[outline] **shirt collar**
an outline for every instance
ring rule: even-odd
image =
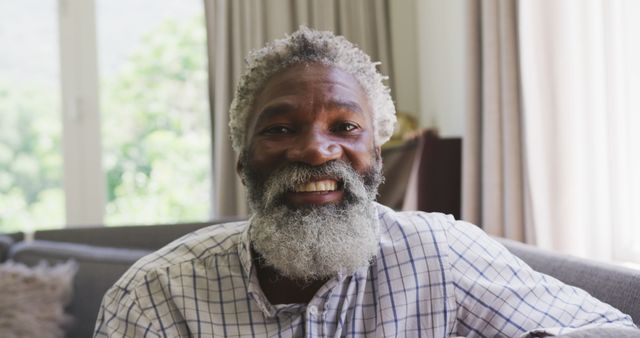
[[[251,249],[251,241],[249,233],[252,221],[251,217],[247,222],[247,223],[243,232],[242,231],[241,239],[238,244],[238,254],[245,278],[249,296],[256,302],[258,306],[265,315],[270,318],[275,316],[277,312],[276,307],[271,304],[261,290],[257,276],[256,269],[253,263],[253,255]]]

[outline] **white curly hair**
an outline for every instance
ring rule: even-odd
[[[358,81],[366,93],[373,112],[374,140],[376,146],[382,145],[391,137],[396,122],[395,109],[388,87],[383,82],[386,78],[377,71],[376,66],[380,62],[372,62],[369,56],[355,45],[342,36],[337,36],[329,31],[318,31],[302,26],[295,32],[282,39],[274,40],[262,48],[252,51],[246,59],[247,70],[240,78],[229,112],[229,124],[233,149],[240,154],[246,147],[246,131],[250,110],[256,96],[270,77],[280,70],[299,63],[316,62],[336,67],[354,76]]]

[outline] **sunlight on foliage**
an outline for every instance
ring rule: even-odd
[[[209,210],[210,133],[208,113],[206,39],[203,17],[199,16],[189,21],[166,21],[143,38],[139,47],[129,58],[114,78],[103,81],[104,89],[102,93],[104,165],[107,176],[107,190],[108,197],[105,224],[144,224],[202,220],[207,219]]]
[[[106,225],[183,222],[208,219],[210,204],[210,130],[208,113],[206,39],[204,17],[201,15],[189,20],[167,20],[144,36],[138,47],[114,76],[101,81],[101,100],[103,163],[107,184]],[[0,232],[64,227],[64,194],[62,186],[62,128],[59,97],[50,87],[19,88],[14,84],[0,82]]]
[[[49,228],[61,228],[64,224],[64,198],[62,188],[62,174],[61,125],[59,108],[60,102],[50,89],[45,87],[22,88],[15,84],[0,83],[0,232],[26,231]]]

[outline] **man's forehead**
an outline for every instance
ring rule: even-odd
[[[367,115],[370,111],[369,98],[357,79],[352,75],[336,67],[317,63],[310,64],[296,64],[277,72],[266,81],[262,89],[257,93],[252,110],[253,115],[273,111],[272,106],[284,110],[297,108],[311,100],[315,100],[326,108],[343,109]]]
[[[261,90],[258,94],[270,89],[281,88],[285,88],[290,84],[297,84],[290,89],[304,90],[311,85],[325,85],[329,87],[344,88],[352,91],[355,93],[365,95],[363,87],[353,75],[337,67],[320,63],[303,63],[292,65],[280,70],[267,78]]]

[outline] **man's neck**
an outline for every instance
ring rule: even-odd
[[[326,283],[327,279],[310,281],[305,283],[299,280],[294,280],[283,276],[274,268],[265,264],[264,260],[254,250],[254,257],[258,257],[254,261],[260,286],[267,299],[273,304],[309,303],[318,290]]]

